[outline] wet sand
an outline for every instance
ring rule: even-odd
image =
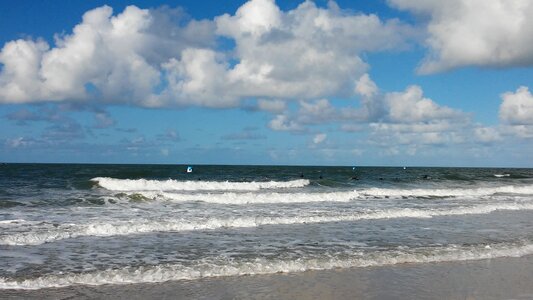
[[[179,281],[154,284],[141,284],[94,286],[74,286],[66,288],[59,288],[35,290],[0,290],[0,298],[5,299],[188,299],[533,299],[533,255],[519,258],[503,258],[487,260],[420,264],[405,264],[392,266],[314,271],[299,273],[213,278],[190,281]]]

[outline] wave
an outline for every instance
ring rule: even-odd
[[[306,179],[301,179],[289,181],[247,182],[232,182],[226,181],[222,182],[214,181],[181,181],[170,179],[166,180],[128,179],[119,179],[104,177],[97,177],[90,180],[96,182],[99,186],[108,190],[117,191],[202,191],[225,190],[254,191],[265,189],[296,188],[303,187],[309,185],[310,181]]]
[[[249,260],[232,260],[222,259],[200,260],[189,266],[170,264],[152,266],[132,267],[117,269],[109,269],[87,273],[72,273],[53,275],[47,275],[35,278],[22,280],[14,280],[0,276],[0,289],[35,289],[81,285],[127,284],[140,283],[156,283],[179,280],[192,280],[209,277],[234,276],[266,274],[303,272],[310,270],[324,270],[340,268],[368,267],[387,266],[408,263],[426,263],[477,260],[505,257],[520,257],[533,254],[533,244],[518,245],[500,244],[493,245],[457,246],[413,249],[409,251],[394,250],[364,254],[354,254],[350,257],[342,259],[330,256],[321,258],[302,258],[294,260],[276,260],[260,258]]]
[[[343,192],[294,193],[237,193],[233,192],[223,193],[193,194],[182,194],[166,192],[151,192],[141,191],[129,196],[135,198],[142,198],[148,200],[164,199],[168,201],[183,202],[194,201],[198,201],[221,204],[236,204],[240,205],[245,204],[276,203],[297,203],[320,202],[346,202],[358,198],[359,194],[355,191]]]
[[[27,223],[27,221],[23,219],[13,219],[9,220],[0,220],[0,226],[16,226],[22,223]]]
[[[439,197],[443,198],[450,197],[480,197],[501,194],[526,195],[533,195],[533,186],[511,186],[491,187],[444,189],[399,189],[373,188],[350,191],[301,193],[289,192],[282,193],[276,192],[224,192],[202,193],[191,193],[185,190],[185,193],[170,190],[166,191],[160,190],[140,190],[140,185],[138,190],[131,191],[127,195],[130,199],[135,201],[152,200],[162,200],[178,202],[183,202],[200,201],[209,203],[226,204],[240,204],[281,203],[333,202],[347,202],[357,199],[379,198],[410,197],[426,198]],[[233,184],[256,184],[254,183],[230,183]],[[221,188],[217,188],[213,185],[213,189],[220,190],[224,190]],[[231,189],[230,185],[225,188]]]
[[[321,223],[346,222],[365,220],[408,218],[428,218],[444,216],[487,214],[497,211],[533,210],[533,203],[529,204],[515,204],[481,205],[438,210],[429,210],[405,208],[376,211],[368,211],[351,214],[319,215],[311,216],[278,216],[234,217],[224,218],[214,217],[191,219],[173,219],[159,220],[143,219],[105,223],[99,222],[90,224],[70,225],[60,225],[56,227],[48,227],[37,232],[27,233],[19,233],[0,236],[0,245],[36,245],[66,239],[87,236],[103,237],[150,233],[155,232],[173,232],[203,230],[211,230],[223,228],[250,228],[269,225],[291,225]]]
[[[456,197],[489,196],[497,194],[510,194],[529,195],[533,195],[533,186],[528,185],[526,186],[511,186],[489,187],[467,188],[457,188],[435,189],[398,189],[376,188],[371,188],[358,191],[361,195],[377,197]]]

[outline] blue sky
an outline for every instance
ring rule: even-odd
[[[462,166],[533,167],[533,97],[529,89],[533,86],[533,19],[533,3],[526,0],[423,1],[405,0],[369,1],[122,1],[23,1],[0,1],[0,162],[27,162],[339,165]]]

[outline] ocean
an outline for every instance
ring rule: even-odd
[[[233,278],[246,275],[303,272],[313,270],[348,269],[407,264],[426,264],[533,255],[533,169],[382,167],[233,166],[195,165],[191,174],[185,165],[18,164],[0,164],[0,289],[39,289],[57,287],[137,284],[201,280],[223,276]]]

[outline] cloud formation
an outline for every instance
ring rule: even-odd
[[[510,92],[504,93],[501,97],[503,101],[500,107],[499,116],[501,121],[507,124],[516,125],[533,125],[533,96],[527,87],[523,86],[518,88],[516,92]]]
[[[423,92],[421,87],[414,85],[415,86],[410,86],[403,92],[399,92],[389,93],[385,95],[385,103],[387,107],[388,115],[387,117],[389,121],[397,123],[431,122],[436,120],[460,118],[465,114],[444,106],[440,106],[430,99],[423,97]]]
[[[424,74],[440,72],[464,66],[499,67],[528,66],[533,65],[533,6],[533,2],[526,0],[493,0],[489,1],[481,0],[449,0],[445,1],[437,0],[422,1],[412,0],[388,0],[391,5],[400,9],[410,11],[416,14],[429,17],[426,42],[429,52],[418,71]]]
[[[23,39],[7,42],[0,51],[0,103],[26,103],[46,101],[68,101],[112,103],[124,103],[149,107],[187,106],[192,105],[218,108],[239,106],[241,100],[250,98],[277,99],[308,99],[353,94],[356,79],[367,71],[368,65],[359,57],[362,52],[389,50],[405,47],[414,30],[397,20],[382,21],[375,15],[355,14],[342,10],[333,2],[326,8],[317,7],[313,2],[307,1],[290,11],[283,11],[271,0],[251,0],[240,7],[234,15],[226,14],[210,20],[186,20],[181,11],[164,8],[152,10],[129,6],[115,16],[111,7],[104,6],[85,12],[80,24],[76,25],[69,34],[56,36],[54,46],[41,39]],[[228,49],[216,44],[216,40],[221,38],[232,40],[236,48]],[[262,102],[259,108],[279,112],[281,104]]]
[[[189,46],[209,44],[210,34],[203,34],[209,25],[201,22],[192,21],[184,27],[166,27],[159,31],[160,25],[154,15],[160,13],[129,6],[120,14],[113,16],[112,8],[105,6],[85,12],[81,23],[75,26],[71,34],[55,37],[55,48],[40,40],[17,40],[6,43],[0,53],[0,61],[4,66],[0,76],[0,102],[19,103],[46,101],[76,101],[97,99],[102,102],[121,103],[132,103],[147,106],[146,99],[160,82],[161,69],[158,65],[162,59],[157,52],[169,55],[178,55],[183,48],[184,41],[188,41]],[[188,35],[196,35],[194,42],[183,37]]]

